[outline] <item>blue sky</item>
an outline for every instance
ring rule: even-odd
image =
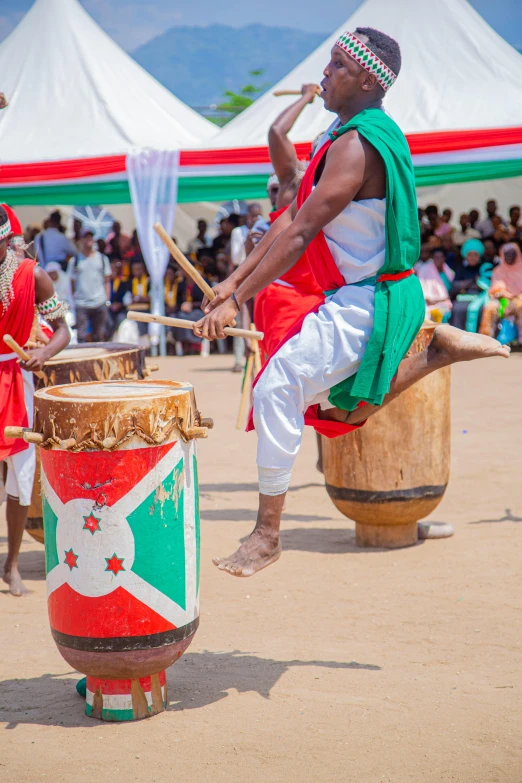
[[[172,26],[181,25],[208,25],[219,23],[240,27],[246,24],[258,22],[271,25],[292,27],[327,34],[342,24],[360,4],[360,0],[329,0],[323,4],[313,0],[265,0],[255,3],[244,0],[225,0],[221,3],[214,0],[81,0],[82,4],[99,24],[125,49],[131,50]],[[522,0],[472,0],[471,3],[493,28],[514,46],[522,48]],[[32,4],[30,0],[0,0],[0,41],[6,36]],[[432,7],[435,14],[439,0],[433,0]],[[423,21],[429,25],[429,18]]]

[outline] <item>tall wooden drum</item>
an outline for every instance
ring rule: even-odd
[[[337,508],[356,523],[356,537],[358,545],[365,547],[402,547],[414,544],[418,541],[417,522],[432,512],[439,504],[444,494],[449,478],[450,462],[450,367],[433,373],[412,387],[374,416],[359,430],[337,439],[322,438],[322,452],[327,492]],[[431,340],[435,324],[423,326],[409,353],[423,351]]]
[[[148,372],[145,366],[145,349],[130,344],[106,343],[87,343],[69,347],[58,354],[46,363],[43,368],[44,379],[35,378],[36,388],[80,382],[107,380],[131,379],[135,380],[144,378]],[[29,534],[40,543],[44,544],[39,453],[37,449],[36,456],[37,462],[31,504],[29,508],[26,529]]]
[[[199,507],[195,437],[206,437],[190,384],[162,381],[92,383],[50,387],[35,393],[35,431],[43,435],[41,455],[48,607],[51,630],[58,649],[69,665],[87,675],[86,715],[109,721],[136,720],[164,711],[167,702],[165,669],[177,660],[191,643],[199,622]]]

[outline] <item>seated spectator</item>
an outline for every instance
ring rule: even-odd
[[[187,249],[187,255],[193,257],[201,250],[211,247],[212,242],[207,232],[208,228],[207,220],[202,219],[197,220],[197,234],[195,238],[189,242]]]
[[[132,301],[129,305],[129,310],[138,310],[147,313],[150,309],[150,279],[147,272],[146,266],[143,260],[136,258],[131,261],[131,268],[130,289],[132,297]]]
[[[144,261],[136,257],[130,262],[130,291],[132,299],[128,306],[128,310],[144,312],[150,312],[150,281]],[[148,333],[148,323],[138,322],[138,330],[140,337],[145,337]]]
[[[481,239],[481,233],[472,227],[470,221],[470,216],[466,213],[462,213],[459,218],[459,229],[454,232],[453,239],[455,244],[459,249],[468,239],[475,238]]]
[[[522,252],[516,243],[507,243],[500,250],[501,263],[493,270],[489,292],[490,299],[484,307],[480,329],[480,333],[496,338],[498,324],[501,319],[511,319],[517,329],[518,342],[522,344]]]
[[[41,266],[45,269],[48,263],[53,261],[59,263],[63,271],[67,271],[68,260],[75,256],[77,252],[76,248],[73,244],[65,235],[63,227],[61,223],[61,213],[57,210],[52,212],[44,225],[44,230],[36,236],[34,242],[36,257]]]
[[[477,239],[469,239],[462,247],[463,263],[458,267],[450,292],[453,303],[450,322],[453,326],[472,332],[477,332],[482,307],[489,299],[488,292],[490,284],[492,265],[488,263],[483,263],[484,249],[483,243]]]
[[[517,205],[513,205],[509,210],[509,221],[507,226],[510,238],[516,241],[522,241],[521,207]]]
[[[500,262],[500,258],[497,252],[497,246],[493,239],[485,239],[483,245],[484,243],[484,262],[490,263],[494,266],[497,266]]]
[[[480,214],[478,210],[474,209],[472,209],[469,213],[469,221],[471,228],[478,230],[477,222],[478,223],[479,222]]]
[[[499,215],[494,215],[492,218],[493,231],[492,238],[498,247],[510,239],[510,235],[507,226],[503,224],[502,220]]]
[[[116,332],[123,320],[125,320],[127,313],[127,306],[132,302],[132,296],[130,288],[130,282],[123,279],[122,272],[122,261],[116,258],[110,260],[111,270],[111,276],[110,303],[108,325],[108,331],[111,336]]]
[[[107,236],[106,240],[107,244],[105,249],[110,261],[114,258],[122,260],[131,248],[131,237],[121,231],[121,222],[115,221],[112,226],[111,232]]]
[[[441,220],[446,223],[449,224],[451,223],[452,214],[453,214],[452,210],[449,208],[447,208],[443,210]]]
[[[455,271],[460,261],[459,257],[457,254],[452,232],[441,237],[440,241],[440,245],[445,254],[445,261],[448,266]]]
[[[204,316],[201,306],[204,297],[204,293],[192,280],[184,271],[183,278],[179,283],[178,296],[179,308],[175,317],[195,322]],[[176,348],[176,355],[182,356],[186,350],[191,353],[199,352],[208,356],[209,350],[208,341],[196,336],[192,331],[185,329],[174,327],[173,332]],[[200,274],[209,282],[204,273],[200,270]]]
[[[474,226],[481,234],[482,239],[488,238],[492,237],[495,231],[495,227],[492,219],[497,216],[500,217],[500,222],[505,226],[505,221],[497,214],[498,206],[496,200],[489,200],[486,205],[487,217],[481,221],[480,221]]]
[[[422,287],[426,304],[426,318],[437,322],[448,321],[453,306],[448,295],[456,273],[447,265],[444,251],[440,248],[434,250],[431,258],[424,262],[420,262],[416,265],[415,270]]]
[[[169,264],[166,270],[164,282],[164,298],[165,314],[174,318],[181,305],[181,301],[178,301],[180,293],[181,293],[180,286],[183,282],[183,276],[174,265]]]

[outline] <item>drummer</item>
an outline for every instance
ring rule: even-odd
[[[64,318],[68,306],[58,300],[51,278],[33,259],[25,259],[19,264],[14,250],[9,245],[13,233],[7,211],[0,205],[0,387],[2,391],[2,404],[0,410],[0,478],[4,478],[0,501],[7,495],[8,553],[4,568],[3,580],[8,584],[10,593],[15,596],[22,596],[28,592],[23,583],[18,569],[18,557],[32,495],[35,467],[34,445],[29,445],[22,439],[5,439],[3,433],[6,426],[32,427],[33,399],[33,371],[41,370],[43,364],[68,345],[70,334]],[[30,351],[31,359],[20,365],[18,358],[2,340],[9,333],[21,347],[27,343],[34,320],[35,306],[40,314],[52,325],[54,332],[48,344]]]

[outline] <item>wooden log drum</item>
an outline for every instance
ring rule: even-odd
[[[135,380],[144,378],[147,371],[145,365],[145,349],[129,344],[107,343],[88,343],[69,347],[58,354],[46,363],[42,371],[43,378],[35,378],[36,388],[80,382],[108,380],[131,379]],[[40,476],[39,453],[37,449],[36,457],[37,461],[31,503],[29,509],[26,530],[36,540],[43,545],[44,541]]]
[[[196,408],[193,388],[187,383],[143,381],[131,382],[98,382],[45,388],[35,393],[35,432],[42,433],[41,457],[48,609],[52,633],[59,651],[70,666],[87,675],[86,714],[107,721],[124,721],[148,717],[164,710],[167,702],[165,670],[180,657],[192,641],[199,622],[199,505],[195,437],[206,437],[207,430]]]
[[[439,504],[444,494],[449,479],[450,449],[450,367],[434,372],[412,387],[374,416],[359,430],[337,439],[322,438],[322,454],[327,492],[337,508],[356,523],[356,539],[359,546],[393,548],[408,546],[418,541],[417,522],[432,512]],[[424,350],[431,340],[435,324],[423,326],[409,353],[416,353]]]

